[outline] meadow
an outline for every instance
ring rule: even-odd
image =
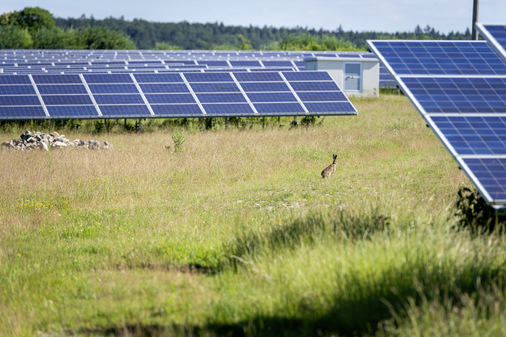
[[[458,226],[455,205],[458,189],[473,186],[405,96],[384,93],[379,99],[352,99],[360,115],[326,118],[321,125],[289,128],[289,119],[243,130],[231,127],[205,131],[173,129],[139,133],[116,132],[92,134],[69,130],[56,130],[68,138],[107,140],[115,147],[111,150],[93,151],[79,150],[18,152],[0,151],[0,336],[443,336],[506,336],[505,300],[506,248],[503,231],[479,234]],[[319,172],[332,162],[332,154],[339,156],[334,178],[322,180]],[[1,142],[20,135],[14,129],[0,132]],[[185,135],[178,152],[174,151],[173,134]]]

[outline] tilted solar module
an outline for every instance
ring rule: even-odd
[[[504,66],[504,60],[490,47],[486,41],[439,41],[391,40],[376,40],[369,44],[371,48],[376,54],[385,67],[389,70],[392,75],[485,75],[506,75],[506,70]]]
[[[41,75],[36,74],[20,75],[0,75],[0,120],[91,118],[135,118],[158,117],[221,117],[244,116],[344,115],[357,114],[356,110],[327,72],[264,72],[163,73],[155,74],[141,73],[87,74]]]
[[[506,60],[506,24],[502,23],[503,24],[481,23],[476,23],[476,26],[481,35],[486,38],[493,48]]]
[[[485,199],[496,208],[506,208],[506,62],[484,41],[367,41],[370,47],[394,77],[398,85],[409,98],[425,120],[476,186]]]

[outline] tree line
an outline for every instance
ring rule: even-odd
[[[49,11],[38,7],[27,7],[20,11],[11,12],[0,15],[0,49],[137,49],[136,44],[128,35],[121,31],[112,30],[105,26],[71,27],[66,28],[57,25],[55,18]]]
[[[425,39],[442,40],[471,39],[471,34],[468,28],[465,33],[455,32],[444,34],[429,26],[423,28],[416,26],[412,32],[372,32],[344,31],[340,25],[335,31],[313,29],[300,27],[293,28],[264,26],[260,27],[227,26],[222,23],[189,23],[185,21],[176,23],[162,23],[136,19],[129,21],[122,17],[116,18],[111,17],[100,20],[83,15],[78,18],[54,18],[49,11],[36,7],[28,7],[18,12],[5,13],[0,16],[0,48],[78,49],[184,49],[188,50],[209,49],[227,50],[242,49],[273,50],[366,50],[366,39]]]

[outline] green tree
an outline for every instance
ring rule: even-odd
[[[80,31],[80,36],[86,49],[136,49],[136,45],[131,38],[122,32],[116,31],[112,31],[105,27],[90,27],[84,29]]]
[[[9,24],[20,26],[22,28],[28,29],[29,32],[32,32],[42,28],[46,28],[50,29],[56,27],[55,21],[53,15],[48,11],[44,9],[37,7],[27,7],[22,10],[18,12],[14,11],[11,15],[9,19]]]
[[[84,42],[80,37],[80,34],[78,30],[71,28],[66,30],[56,27],[50,29],[48,28],[42,28],[37,30],[32,33],[32,37],[34,41],[33,48],[38,49],[84,49],[86,46]]]
[[[238,34],[238,37],[240,41],[240,43],[238,47],[239,50],[253,50],[253,48],[249,40],[245,38],[242,34]]]
[[[27,30],[16,26],[10,25],[0,26],[0,49],[26,49],[31,47],[33,43],[31,36]]]
[[[182,48],[178,46],[173,45],[167,42],[156,42],[154,49],[155,50],[181,50]]]

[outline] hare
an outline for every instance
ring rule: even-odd
[[[337,155],[333,154],[333,162],[321,172],[321,175],[323,179],[332,177],[336,169],[336,163],[337,165],[336,159],[337,161]]]

